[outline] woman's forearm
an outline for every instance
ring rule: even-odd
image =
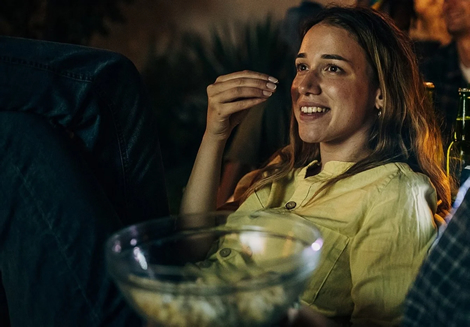
[[[203,137],[188,183],[183,194],[180,210],[181,214],[197,213],[214,211],[216,208],[216,199],[220,178],[223,153],[226,141],[225,139],[220,139],[206,133]]]

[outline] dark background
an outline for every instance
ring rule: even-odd
[[[79,0],[2,0],[0,12],[0,34],[84,45],[103,48],[122,53],[132,60],[141,73],[150,92],[154,107],[161,119],[158,132],[160,137],[172,213],[177,213],[183,188],[187,181],[205,126],[205,116],[207,104],[206,87],[220,75],[243,69],[250,69],[281,77],[285,68],[284,57],[286,49],[279,39],[279,25],[287,8],[298,5],[301,1],[276,0]]]

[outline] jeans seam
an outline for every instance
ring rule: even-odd
[[[48,228],[52,233],[64,260],[66,263],[67,267],[74,279],[77,284],[80,291],[85,301],[88,305],[92,314],[97,322],[100,321],[98,313],[95,310],[92,304],[88,299],[85,289],[79,281],[80,279],[75,274],[65,252],[64,252],[59,238],[49,222],[46,217],[47,217],[40,204],[35,200],[34,193],[34,189],[25,177],[14,163],[11,163],[15,172],[16,172],[18,177],[20,177],[23,181],[26,189],[31,197],[32,201],[40,214],[39,215],[42,219]]]
[[[65,70],[59,70],[53,66],[35,61],[22,59],[21,58],[5,56],[0,56],[0,61],[10,64],[14,64],[19,65],[31,67],[42,70],[47,71],[60,76],[76,80],[83,81],[92,82],[96,79],[91,75],[77,73]]]

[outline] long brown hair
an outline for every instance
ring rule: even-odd
[[[369,144],[371,154],[353,165],[347,171],[325,183],[321,190],[325,190],[338,181],[380,165],[395,162],[406,162],[414,171],[423,173],[429,177],[436,190],[439,204],[437,213],[442,216],[447,213],[451,205],[449,181],[444,171],[444,156],[440,131],[430,102],[425,92],[424,82],[419,72],[416,57],[412,49],[410,39],[393,24],[392,20],[372,9],[359,7],[353,8],[331,7],[325,9],[305,25],[303,37],[312,26],[320,23],[345,29],[353,36],[364,50],[368,61],[374,72],[373,78],[377,81],[382,93],[384,104],[381,115],[376,120],[370,131]],[[255,177],[252,184],[240,199],[243,200],[257,189],[285,177],[292,169],[303,167],[315,159],[320,161],[319,144],[309,144],[302,141],[299,136],[297,120],[291,114],[290,144],[275,154],[279,159],[260,170]]]

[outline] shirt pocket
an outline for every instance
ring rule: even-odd
[[[317,226],[321,233],[324,242],[321,257],[318,266],[314,272],[301,298],[303,302],[309,305],[314,305],[322,311],[334,314],[345,314],[341,311],[349,311],[351,306],[351,297],[350,293],[351,287],[351,280],[349,263],[349,259],[346,249],[350,241],[348,237],[325,227]],[[341,308],[341,306],[347,306],[347,308]],[[343,301],[346,303],[338,303]]]

